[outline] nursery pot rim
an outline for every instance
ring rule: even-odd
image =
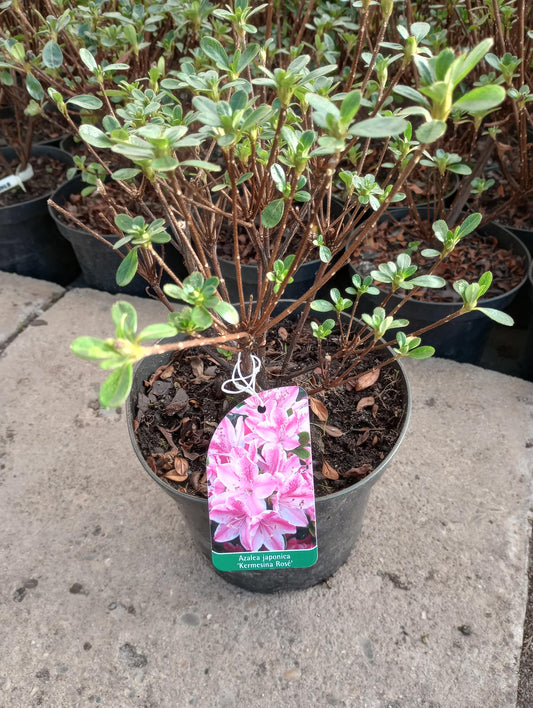
[[[403,418],[397,440],[386,456],[372,472],[359,481],[333,493],[314,498],[317,505],[323,500],[338,499],[348,494],[356,488],[360,489],[368,485],[372,485],[393,458],[404,439],[409,425],[412,411],[412,390],[404,363],[398,359],[393,363],[399,367],[403,379],[404,399]],[[147,463],[139,446],[133,426],[134,416],[134,403],[131,391],[126,402],[126,416],[128,431],[133,448],[144,469],[154,481],[158,483],[164,491],[199,504],[207,504],[207,498],[185,493],[167,484],[153,472]],[[145,359],[160,357],[162,355],[155,354]],[[134,377],[140,363],[138,361],[134,371]],[[171,351],[167,355],[171,357]],[[392,352],[389,346],[388,351]],[[163,342],[167,340],[159,340]]]
[[[58,224],[64,225],[77,234],[81,236],[90,236],[92,237],[89,231],[80,229],[74,222],[68,222],[61,219],[59,214],[53,206],[47,200],[47,206],[49,214],[54,220]],[[79,173],[56,187],[51,194],[51,200],[56,201],[54,197],[60,190],[75,182],[79,181],[82,189],[84,184],[80,174]],[[120,237],[116,234],[100,234],[103,238],[119,240]],[[58,204],[63,207],[67,200],[63,201],[65,202]],[[79,192],[72,192],[72,194],[77,193]]]
[[[47,206],[49,214],[55,220],[56,224],[60,224],[80,236],[87,236],[94,238],[90,232],[84,229],[80,229],[74,222],[68,222],[62,219],[54,207],[47,200]],[[80,172],[56,187],[51,194],[51,200],[56,201],[54,198],[58,192],[73,183],[79,182],[79,186],[83,189],[84,182],[83,181]],[[118,241],[121,237],[115,233],[98,233],[103,238]],[[63,207],[68,199],[58,205]],[[70,194],[79,194],[79,192],[73,192]],[[107,176],[104,181],[107,181]]]
[[[235,264],[235,260],[218,256],[217,255],[217,260],[222,263],[230,265]],[[306,261],[301,264],[300,269],[306,266],[310,266],[315,265],[321,263],[320,259],[315,259],[311,261]],[[257,269],[258,265],[256,261],[249,263],[241,263],[241,269],[250,268]]]
[[[9,205],[0,206],[0,210],[9,209],[23,205],[30,205],[45,199],[48,201],[52,194],[69,181],[70,180],[66,180],[57,186],[37,197]],[[68,157],[70,160],[65,160],[65,164],[73,165],[72,157],[70,154],[58,147],[44,144],[34,144],[30,151],[30,158],[35,153],[39,154],[51,151],[59,153]],[[13,152],[16,158],[16,153],[14,148],[7,146],[0,149],[3,155],[6,152]],[[51,158],[55,157],[52,153]]]

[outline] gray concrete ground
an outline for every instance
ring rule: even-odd
[[[302,708],[306,706],[344,706],[352,708],[501,708],[514,706],[526,595],[526,568],[533,454],[533,384],[490,371],[437,359],[408,366],[415,402],[409,433],[391,467],[372,493],[360,542],[349,561],[329,582],[305,591],[268,596],[249,594],[224,582],[194,548],[173,501],[145,476],[130,447],[123,413],[99,410],[96,395],[103,372],[69,354],[69,344],[78,334],[110,335],[108,311],[115,297],[88,290],[63,291],[56,286],[0,273],[0,330],[9,341],[1,357],[0,483],[1,573],[0,612],[0,706],[10,706],[206,707]],[[159,304],[136,300],[143,324],[162,315]]]

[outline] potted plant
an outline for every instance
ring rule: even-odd
[[[419,143],[410,161],[397,169],[394,184],[386,181],[374,198],[361,206],[356,173],[346,213],[356,201],[369,216],[353,239],[354,219],[331,215],[332,184],[347,153],[361,138],[365,143],[406,132],[410,124],[390,102],[387,85],[372,84],[380,44],[388,27],[408,57],[416,53],[417,39],[407,28],[396,37],[392,2],[371,10],[365,2],[358,18],[364,30],[356,44],[356,56],[362,56],[365,33],[373,22],[382,28],[361,75],[358,62],[345,61],[340,84],[338,64],[304,52],[304,47],[278,46],[268,41],[272,30],[272,4],[255,8],[240,0],[233,7],[217,8],[212,16],[227,29],[225,46],[210,33],[202,38],[193,62],[184,61],[177,75],[161,83],[161,91],[148,94],[154,110],[141,121],[110,111],[99,127],[82,124],[78,133],[88,145],[124,156],[132,165],[114,178],[138,205],[141,215],[115,208],[115,232],[128,251],[119,269],[124,280],[134,277],[144,250],[173,278],[159,296],[169,311],[168,321],[138,331],[134,307],[120,301],[111,310],[116,332],[113,338],[80,337],[72,346],[74,353],[112,371],[99,392],[102,406],[128,405],[132,438],[137,451],[156,432],[159,439],[145,456],[144,467],[179,503],[201,548],[208,553],[210,540],[205,491],[218,482],[206,475],[205,454],[215,427],[230,414],[227,438],[234,453],[240,446],[234,410],[242,396],[224,395],[226,380],[246,379],[246,391],[266,392],[294,385],[304,389],[313,415],[311,436],[257,448],[249,474],[256,480],[274,458],[294,470],[283,480],[300,485],[294,464],[307,458],[312,441],[319,545],[318,564],[310,568],[225,573],[225,578],[250,589],[264,591],[308,586],[330,575],[347,557],[359,531],[368,494],[403,435],[409,408],[408,386],[399,359],[430,357],[435,350],[423,344],[418,332],[405,335],[406,320],[388,308],[388,294],[379,307],[365,312],[365,295],[375,290],[372,278],[356,277],[345,293],[331,287],[327,299],[316,296],[346,264],[398,194],[427,148],[444,133],[453,103],[430,96],[420,124],[412,128]],[[297,493],[278,489],[257,497],[252,516],[240,504],[238,532],[219,505],[212,523],[213,543],[263,554],[293,544],[301,546],[314,534],[314,516],[309,513],[307,527],[293,521],[306,503]],[[467,78],[492,44],[486,40],[469,51],[445,58],[455,81],[448,92],[464,91],[463,101],[491,106],[503,101],[503,92],[491,86],[471,90]],[[446,320],[477,310],[507,325],[510,317],[477,304],[492,282],[488,271],[474,283],[455,283],[462,302]],[[443,287],[446,281],[432,272],[420,273],[402,253],[391,266],[391,285],[413,291],[422,287]],[[190,275],[182,280],[174,275],[153,247],[153,242],[172,240],[182,253]],[[320,262],[311,286],[293,301],[284,300],[284,291],[308,258]],[[225,238],[233,244],[237,291],[235,302],[228,291],[217,246]],[[241,251],[252,246],[258,271],[256,297],[244,295]],[[149,183],[162,203],[170,234],[159,231],[142,196]],[[480,217],[474,213],[444,243],[438,259],[443,260]],[[282,410],[274,405],[278,434],[293,428],[294,405]],[[174,112],[184,83],[191,97],[191,110]],[[394,422],[387,442],[373,423],[382,415],[379,430]],[[59,92],[49,92],[61,112],[66,108]],[[431,67],[443,64],[441,54],[428,56]],[[414,76],[408,60],[402,62],[406,76]],[[259,404],[258,415],[274,410]],[[341,35],[339,53],[348,39]],[[266,41],[254,42],[254,33]],[[133,365],[141,361],[134,378]]]
[[[454,92],[457,76],[447,70],[447,61],[452,61],[452,54],[445,48],[440,54],[442,62],[440,68],[425,56],[415,57],[415,63],[420,76],[417,89],[399,82],[392,89],[393,94],[406,98],[415,105],[403,109],[402,114],[423,113],[429,109],[429,96],[438,101],[450,101],[455,130],[439,137],[418,163],[435,174],[435,185],[433,191],[428,190],[425,202],[419,204],[411,188],[407,187],[405,205],[391,207],[368,239],[361,242],[359,251],[354,253],[350,271],[365,275],[372,271],[379,283],[393,281],[387,263],[400,253],[406,252],[409,259],[424,264],[437,255],[436,248],[454,233],[464,233],[459,224],[465,217],[464,209],[474,188],[480,193],[484,189],[478,176],[491,153],[493,142],[492,137],[483,135],[483,124],[494,117],[498,104],[487,105],[482,101],[470,101],[480,89],[489,89],[504,100],[503,75],[482,75],[483,63],[478,64],[476,87],[468,97]],[[464,239],[448,264],[436,263],[435,273],[446,276],[450,286],[445,291],[408,293],[409,302],[401,310],[410,321],[410,330],[418,330],[453,312],[459,297],[452,287],[453,281],[464,277],[464,260],[459,249],[469,249],[470,267],[475,268],[476,259],[491,258],[497,276],[482,302],[488,307],[502,309],[509,307],[526,281],[529,257],[524,247],[506,228],[492,220],[493,215],[477,201],[471,207],[482,212],[482,217],[473,234]],[[465,362],[477,363],[481,356],[492,325],[477,313],[472,313],[453,326],[448,325],[430,333],[426,341],[437,348],[441,356]],[[407,164],[420,144],[409,128],[404,135],[393,137],[384,144],[396,159],[396,165]],[[456,193],[446,200],[447,177],[450,173],[460,178]],[[381,187],[371,179],[366,186],[365,200],[376,199]],[[403,302],[404,295],[401,291],[389,297],[393,308]],[[354,188],[341,172],[345,190]],[[440,97],[434,92],[434,85],[439,80]],[[496,57],[492,54],[487,54],[492,66]]]
[[[0,81],[4,86],[4,96],[15,119],[16,132],[6,130],[5,135],[11,146],[0,148],[0,269],[28,276],[50,280],[66,285],[74,279],[79,271],[77,261],[69,244],[62,239],[48,214],[47,200],[58,184],[66,180],[66,172],[72,161],[71,156],[54,147],[46,145],[32,146],[34,115],[33,103],[25,86],[18,83],[15,74],[8,63],[4,63],[0,73]],[[0,117],[0,123],[3,127],[11,122],[9,112],[7,116]],[[12,52],[22,52],[21,45],[17,43],[9,45]],[[2,58],[2,49],[0,45],[0,63]]]
[[[33,116],[28,127],[33,130],[35,121],[43,118],[49,123],[60,123],[73,135],[80,123],[98,123],[103,104],[109,113],[120,112],[125,103],[132,109],[137,79],[147,75],[148,88],[157,91],[167,63],[172,66],[173,57],[192,50],[203,22],[201,13],[178,3],[155,12],[148,7],[126,5],[101,12],[80,3],[68,3],[56,8],[48,8],[45,17],[40,7],[32,4],[28,8],[15,1],[4,8],[0,30],[0,43],[4,57],[0,79],[4,82],[6,97],[17,109],[16,124],[21,123],[21,112],[16,101],[23,95]],[[59,231],[72,246],[86,285],[115,292],[122,287],[114,278],[122,253],[113,249],[113,235],[106,238],[105,207],[99,217],[86,223],[100,237],[94,240],[81,225],[65,224],[57,210],[51,210],[50,215],[58,227],[49,229],[55,234]],[[88,205],[86,213],[94,214],[101,199],[95,180],[117,169],[104,161],[94,162],[94,150],[84,143],[78,143],[83,150],[74,160],[84,179],[88,177],[90,185],[79,180],[61,185],[54,196],[60,208],[73,194],[79,206],[94,191],[93,204]],[[146,253],[143,271],[150,285],[161,284],[162,272]],[[146,284],[139,275],[121,289],[128,294],[145,294]],[[60,88],[64,99],[61,111],[50,98],[49,92]],[[170,255],[170,265],[183,275],[183,267],[174,250]],[[29,129],[20,162],[26,163],[32,133]],[[74,148],[65,138],[61,143]],[[48,213],[45,220],[50,226]]]

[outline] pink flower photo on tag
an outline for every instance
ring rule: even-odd
[[[207,467],[208,499],[214,562],[221,569],[248,569],[280,567],[305,567],[316,562],[315,504],[312,466],[308,399],[305,390],[295,386],[264,391],[249,397],[230,411],[216,429],[209,446]],[[231,567],[219,558],[220,554],[231,554],[239,557]],[[293,551],[307,551],[299,557]]]

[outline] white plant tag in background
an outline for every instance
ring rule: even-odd
[[[16,173],[8,176],[0,180],[0,194],[15,187],[20,187],[26,192],[23,182],[30,179],[34,176],[34,172],[30,163],[24,170],[20,171],[18,168]]]

